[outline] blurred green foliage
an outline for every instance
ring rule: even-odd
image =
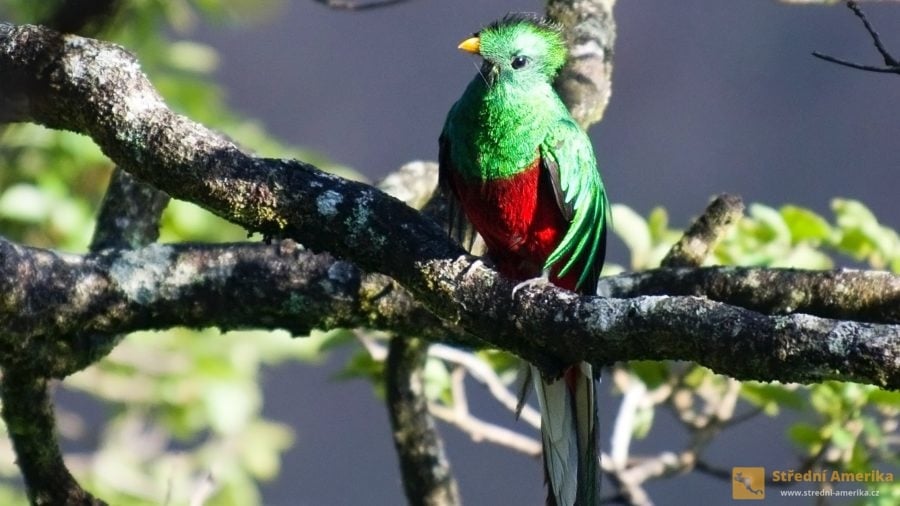
[[[801,421],[789,423],[785,436],[797,450],[797,461],[780,463],[782,469],[823,469],[854,472],[877,471],[900,473],[897,432],[900,425],[900,394],[868,385],[830,382],[809,386],[748,381],[741,384],[742,413],[757,409],[769,416],[778,416],[784,408],[792,410]],[[881,224],[862,202],[837,198],[831,202],[832,217],[828,218],[796,205],[785,205],[778,209],[758,204],[750,204],[747,214],[723,239],[707,260],[709,264],[826,269],[845,267],[880,269],[900,273],[900,239],[896,231]],[[669,229],[665,210],[654,209],[646,220],[625,206],[613,205],[614,231],[630,249],[633,270],[655,268],[670,248],[681,237],[681,231]],[[694,397],[708,405],[718,396],[724,395],[727,384],[710,380],[720,377],[704,367],[693,365],[684,370],[684,364],[638,362],[626,367],[651,390],[664,383],[683,383],[694,389]],[[865,504],[897,504],[900,500],[900,481],[853,484],[879,490],[880,495],[869,499]],[[644,437],[649,429],[639,424],[635,427],[636,437]],[[742,461],[721,463],[723,467],[734,465],[764,465]],[[770,439],[760,444],[775,445],[779,443]]]
[[[759,414],[776,417],[786,409],[794,412],[783,437],[758,442],[763,445],[792,445],[796,450],[796,462],[749,462],[745,459],[714,463],[724,468],[735,465],[772,466],[781,470],[825,469],[852,472],[879,470],[900,476],[900,459],[897,452],[900,423],[900,393],[886,391],[873,386],[850,383],[827,382],[810,386],[749,381],[738,384],[739,403],[733,413],[715,430],[715,437],[727,439],[732,434],[719,432]],[[791,204],[777,209],[760,204],[750,204],[746,216],[724,236],[705,263],[711,265],[731,265],[825,269],[844,267],[887,269],[900,274],[900,239],[895,231],[879,223],[876,217],[861,202],[836,198],[831,202],[831,218]],[[613,389],[619,387],[618,377],[639,382],[647,400],[640,403],[633,413],[632,437],[639,439],[647,437],[653,429],[657,409],[670,408],[688,431],[701,432],[736,383],[701,366],[682,362],[639,361],[615,366],[612,376]],[[684,231],[671,228],[664,208],[653,209],[646,218],[623,204],[612,205],[613,230],[630,252],[630,266],[606,264],[603,275],[656,268]],[[504,352],[482,351],[475,354],[485,361],[506,385],[514,385],[519,360]],[[900,479],[893,482],[871,482],[852,485],[879,490],[880,496],[866,499],[863,504],[884,505],[900,503]],[[425,377],[429,382],[430,401],[453,407],[451,375],[441,373]],[[710,442],[704,436],[694,436],[704,446]],[[680,451],[677,447],[655,451]]]
[[[81,446],[96,441],[92,451],[66,456],[71,468],[83,485],[109,502],[116,505],[187,504],[212,476],[215,491],[205,505],[240,506],[260,504],[259,482],[277,477],[282,453],[293,443],[289,426],[262,417],[261,367],[289,360],[315,362],[322,359],[330,341],[339,341],[339,333],[317,333],[305,339],[293,339],[284,332],[247,331],[222,333],[214,329],[200,330],[174,329],[167,332],[129,334],[108,358],[60,383],[60,389],[75,391],[99,400],[105,411],[100,427],[87,423],[81,414],[60,409],[60,434]],[[255,22],[277,13],[281,1],[218,0],[123,0],[122,7],[97,37],[119,43],[136,54],[148,76],[173,109],[222,132],[246,148],[263,155],[304,159],[346,177],[361,177],[311,151],[284,146],[268,136],[260,124],[231,112],[213,78],[219,59],[215,49],[188,39],[191,31],[200,21],[220,23]],[[114,166],[88,137],[27,124],[3,126],[0,132],[0,230],[5,237],[30,245],[77,252],[85,252],[93,232],[94,218]],[[214,242],[247,240],[247,231],[186,202],[172,201],[163,215],[160,241],[197,241]],[[26,504],[9,442],[4,436],[0,448],[0,504]],[[44,20],[59,7],[60,1],[11,0],[0,6],[0,18],[22,23]]]

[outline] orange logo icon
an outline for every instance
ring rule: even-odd
[[[763,500],[765,497],[765,471],[764,467],[732,467],[732,498],[738,500]]]

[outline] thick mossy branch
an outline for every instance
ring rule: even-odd
[[[707,207],[703,214],[695,220],[661,262],[662,267],[697,267],[701,265],[728,229],[742,217],[744,208],[743,203],[739,197],[731,195],[724,194],[715,198]]]
[[[155,242],[159,235],[159,224],[162,213],[170,199],[166,194],[136,179],[130,174],[117,167],[112,174],[110,182],[99,211],[95,230],[90,246],[91,251],[114,248],[136,248]]]
[[[34,375],[33,371],[23,372],[4,368],[0,391],[2,398],[3,418],[7,426],[26,485],[30,502],[34,505],[85,506],[97,506],[106,504],[83,490],[65,467],[56,438],[54,416],[47,385],[48,380]]]
[[[192,327],[217,326],[223,330],[241,328],[284,328],[297,335],[307,335],[313,329],[368,327],[420,335],[430,339],[447,339],[462,344],[479,342],[459,329],[447,326],[411,298],[408,293],[387,276],[362,274],[357,267],[324,254],[312,254],[289,240],[270,246],[260,244],[178,245],[154,244],[137,250],[110,250],[84,257],[19,246],[0,239],[0,325],[7,331],[0,344],[0,365],[32,368],[57,377],[105,352],[117,334],[143,329],[163,329],[181,325]]]
[[[837,271],[822,272],[726,267],[663,269],[602,279],[601,288],[614,298],[582,297],[550,287],[522,289],[511,299],[512,286],[489,269],[471,263],[467,257],[440,266],[453,278],[434,287],[458,299],[458,326],[442,322],[397,283],[384,275],[365,274],[353,265],[324,254],[313,254],[288,241],[277,244],[153,245],[134,250],[110,250],[82,257],[0,242],[0,323],[7,331],[0,345],[0,364],[37,367],[55,375],[93,357],[116,334],[141,329],[160,329],[178,325],[227,328],[285,328],[300,336],[314,329],[367,327],[469,346],[497,346],[553,368],[553,356],[604,363],[620,360],[667,359],[693,360],[735,377],[811,382],[833,377],[900,388],[897,363],[891,360],[900,346],[900,325],[883,324],[900,322],[900,278],[883,272]],[[676,292],[683,295],[702,294],[728,301],[734,306],[702,298],[645,295]],[[791,360],[794,346],[821,350],[798,361]],[[791,313],[800,310],[829,318],[798,314],[770,317],[761,313]],[[738,353],[740,345],[754,348],[753,358]],[[481,341],[462,329],[478,329]],[[840,322],[836,318],[882,323]],[[847,347],[848,338],[860,345]]]
[[[793,269],[740,267],[706,267],[702,268],[661,268],[643,272],[629,273],[601,279],[599,290],[602,295],[624,298],[644,295],[699,296],[768,314],[805,313],[827,318],[886,324],[900,324],[900,277],[884,271],[865,271],[851,270],[813,271]]]
[[[215,132],[170,111],[144,75],[134,57],[116,45],[68,35],[62,35],[40,27],[0,24],[0,74],[21,76],[27,81],[28,114],[16,119],[89,134],[120,167],[171,196],[193,202],[229,220],[266,235],[293,237],[312,249],[352,258],[364,269],[393,273],[406,270],[409,274],[403,284],[425,286],[420,271],[408,269],[409,264],[456,257],[462,253],[432,221],[423,219],[416,211],[368,185],[340,178],[298,161],[254,158]]]
[[[429,413],[425,391],[424,367],[427,356],[428,344],[420,339],[396,336],[391,339],[385,370],[387,401],[394,443],[400,462],[406,496],[409,504],[415,506],[451,506],[460,504],[459,493],[443,448],[443,444],[437,433],[434,421]]]
[[[367,185],[338,178],[299,161],[256,159],[214,132],[168,110],[131,55],[115,45],[57,33],[43,28],[2,24],[0,28],[0,74],[26,86],[13,90],[28,101],[0,115],[89,134],[120,167],[171,196],[191,201],[249,229],[296,239],[315,251],[327,251],[366,270],[388,274],[434,314],[480,337],[489,344],[512,352],[548,370],[583,359],[599,364],[632,359],[691,359],[735,378],[811,382],[826,379],[844,379],[900,388],[900,326],[839,321],[799,314],[772,316],[696,297],[639,297],[627,300],[583,297],[551,287],[522,289],[513,297],[511,284],[461,252],[435,223],[399,201]],[[139,326],[155,328],[163,314],[162,305],[171,292],[156,290],[134,269],[145,269],[148,254],[164,262],[171,258],[171,246],[117,253],[117,259],[94,257],[89,267],[106,287],[98,297],[76,296],[72,308],[110,307],[122,311],[87,323],[86,329],[111,331],[136,304],[149,308]],[[8,362],[29,345],[42,346],[59,359],[85,343],[54,342],[52,336],[31,331],[36,322],[11,315],[26,302],[57,303],[72,294],[64,282],[45,292],[29,292],[23,285],[4,287],[1,311],[14,331],[0,349]],[[79,263],[46,252],[33,258],[24,249],[6,244],[0,269],[39,282]],[[300,332],[311,325],[347,324],[331,298],[318,303],[311,298],[300,302],[323,310],[316,319],[285,327]],[[221,312],[222,326],[279,326],[264,306],[242,321]],[[184,274],[213,277],[229,254],[206,259]],[[179,316],[186,325],[199,324],[188,305]],[[52,325],[65,326],[63,314],[43,314]],[[106,298],[120,292],[129,295],[124,304]],[[119,281],[101,275],[104,264]],[[196,301],[215,295],[198,291]]]
[[[87,505],[105,504],[81,488],[65,466],[56,436],[56,424],[48,382],[50,369],[42,367],[40,363],[25,359],[20,361],[26,368],[9,367],[4,361],[3,393],[3,418],[8,428],[26,486],[31,504]],[[164,193],[137,181],[127,172],[117,169],[113,173],[99,213],[90,248],[92,252],[111,247],[140,247],[156,241],[160,217],[169,198]],[[64,0],[42,24],[64,32],[79,32],[86,35],[99,32],[122,5],[119,0],[98,0],[76,1]],[[53,364],[70,363],[68,370],[58,370],[58,377],[89,365],[114,347],[120,337],[114,336],[109,339],[92,339],[97,344],[90,354],[68,353],[63,357],[51,357]],[[26,94],[13,93],[9,103],[0,98],[0,108],[11,104],[17,108],[15,100],[30,100]],[[64,337],[61,341],[73,341]]]
[[[613,12],[615,0],[547,0],[547,15],[563,27],[566,35],[570,56],[555,83],[555,88],[577,122],[585,129],[600,120],[610,99],[613,67],[613,50],[616,37],[616,28]]]

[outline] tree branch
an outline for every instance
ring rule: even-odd
[[[168,110],[130,55],[113,45],[72,36],[63,36],[40,27],[0,25],[0,74],[20,76],[30,101],[17,118],[88,133],[120,167],[175,197],[195,202],[234,222],[271,235],[281,234],[303,242],[314,250],[327,250],[368,270],[392,276],[433,313],[478,335],[486,343],[516,354],[550,371],[562,364],[584,359],[599,365],[619,360],[646,359],[691,359],[732,377],[805,382],[838,379],[866,382],[895,388],[900,387],[900,326],[837,321],[799,314],[769,317],[753,311],[693,297],[640,297],[627,300],[580,296],[552,287],[529,287],[512,294],[511,284],[461,252],[436,224],[405,205],[371,187],[326,174],[303,162],[253,158],[216,133]],[[130,290],[124,309],[164,307],[164,298],[145,300],[148,285],[108,283],[103,292],[112,295]],[[156,265],[171,258],[171,246],[156,246],[133,254],[157,256]],[[118,313],[114,319],[89,322],[88,329],[110,329],[125,321]],[[20,290],[6,295],[4,313],[23,306],[7,302],[25,300]],[[16,263],[24,251],[6,244],[4,262]],[[135,267],[130,253],[118,257],[132,281]],[[11,347],[22,349],[25,344],[48,346],[32,335]],[[180,310],[188,325],[199,323],[189,306]],[[225,328],[250,323],[223,315]],[[50,259],[38,269],[72,267]],[[313,324],[309,319],[301,324],[285,322],[288,329],[301,330]],[[155,318],[139,322],[145,328],[160,325]],[[336,319],[319,316],[315,325],[330,324]],[[101,269],[104,261],[98,256],[88,269]],[[208,257],[204,269],[216,266]],[[263,318],[246,315],[255,323]]]
[[[547,0],[547,13],[549,17],[564,27],[570,54],[568,61],[561,71],[555,83],[556,90],[576,121],[585,129],[601,119],[611,94],[611,84],[613,65],[613,51],[616,35],[616,27],[613,15],[614,0]]]
[[[539,440],[532,438],[498,425],[483,421],[471,415],[468,411],[462,412],[437,404],[431,404],[428,409],[435,417],[458,428],[469,435],[476,442],[490,442],[513,450],[535,458],[541,455],[541,444]]]
[[[8,331],[0,343],[0,364],[26,363],[53,376],[65,375],[87,363],[117,335],[140,329],[162,329],[180,325],[199,327],[215,325],[223,329],[255,327],[288,329],[296,335],[307,335],[313,329],[368,327],[382,329],[434,339],[447,338],[471,345],[479,342],[459,329],[443,324],[386,276],[362,274],[356,267],[327,255],[308,252],[289,240],[276,244],[166,245],[156,244],[134,250],[110,250],[81,257],[14,245],[0,238],[0,289],[5,294],[0,300],[0,325]],[[67,340],[51,336],[70,336]]]
[[[884,271],[862,271],[845,269],[828,271],[815,271],[775,268],[731,267],[706,267],[702,268],[665,268],[601,278],[598,293],[611,297],[623,298],[646,295],[698,296],[768,314],[781,314],[804,313],[825,318],[877,323],[900,324],[900,277]]]
[[[2,396],[2,414],[14,446],[18,465],[22,471],[31,505],[100,506],[106,504],[83,490],[65,467],[56,438],[53,410],[48,389],[48,380],[31,373],[4,368],[0,392]]]
[[[843,66],[861,70],[880,73],[895,73],[900,74],[900,63],[889,52],[883,44],[879,35],[872,26],[862,10],[855,1],[848,1],[846,5],[862,22],[866,30],[872,39],[874,45],[884,61],[884,67],[879,67],[855,63],[818,52],[813,52],[812,55],[820,59]]]
[[[30,500],[34,504],[103,504],[81,488],[65,466],[56,436],[56,423],[48,387],[49,370],[26,360],[19,363],[28,363],[28,370],[4,367],[3,394],[4,405],[3,418],[9,428],[26,422],[37,430],[9,430]],[[104,247],[141,247],[153,242],[157,238],[159,221],[168,196],[135,180],[128,173],[115,169],[102,204],[90,249],[95,252]],[[93,339],[97,345],[69,366],[66,371],[58,371],[57,376],[85,367],[108,353],[121,338],[120,334],[107,339]]]
[[[473,379],[482,384],[495,399],[512,414],[517,414],[517,418],[525,422],[538,430],[541,424],[540,413],[527,404],[523,405],[521,411],[517,413],[519,399],[502,382],[492,367],[479,357],[453,347],[436,344],[429,349],[430,356],[459,365],[470,374]]]
[[[816,272],[728,267],[663,270],[604,278],[604,285],[618,298],[582,297],[549,287],[519,290],[515,299],[510,299],[511,285],[488,269],[463,261],[447,263],[458,278],[458,292],[468,306],[488,308],[489,314],[466,316],[472,327],[443,324],[389,277],[363,273],[351,265],[324,254],[313,254],[288,241],[274,245],[153,245],[137,250],[113,250],[83,257],[18,246],[0,240],[0,323],[7,331],[0,345],[2,364],[28,363],[54,374],[68,372],[110,336],[139,329],[160,329],[177,325],[196,326],[285,328],[300,336],[314,329],[367,327],[471,346],[493,346],[525,356],[551,357],[556,353],[601,364],[619,360],[664,359],[691,360],[740,378],[808,382],[839,378],[892,387],[900,386],[897,364],[892,361],[900,344],[900,326],[835,320],[800,314],[767,317],[761,313],[695,297],[638,296],[659,289],[725,295],[745,304],[799,304],[804,310],[821,303],[822,311],[846,311],[840,301],[877,321],[897,321],[900,279],[887,273],[851,271]],[[530,340],[503,328],[507,325],[520,326]],[[481,329],[483,338],[475,339],[462,328]],[[806,302],[797,293],[811,297]]]
[[[744,207],[740,197],[724,194],[714,199],[699,218],[695,220],[661,262],[661,267],[699,267],[704,261],[719,240],[730,227],[741,218]]]
[[[335,10],[354,11],[359,11],[372,9],[391,6],[406,2],[411,0],[376,0],[368,2],[361,2],[350,0],[315,0],[315,2]]]
[[[428,344],[418,339],[398,336],[391,339],[385,370],[387,399],[395,447],[400,460],[400,464],[406,496],[410,506],[450,506],[460,504],[458,489],[429,411],[424,391],[424,364],[427,357]]]
[[[95,231],[90,246],[92,252],[114,248],[137,248],[155,242],[159,235],[159,223],[162,213],[169,201],[168,195],[140,181],[117,167],[112,174],[110,182],[99,211]]]

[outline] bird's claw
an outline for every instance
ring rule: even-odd
[[[551,284],[547,273],[545,273],[541,276],[537,277],[526,280],[519,283],[513,287],[512,294],[513,299],[517,292],[522,289],[534,286],[543,286]]]
[[[463,274],[464,277],[468,277],[474,270],[480,267],[485,267],[487,266],[483,260],[479,258],[477,258],[469,264],[466,268]],[[463,255],[457,260],[472,258],[467,255]]]

